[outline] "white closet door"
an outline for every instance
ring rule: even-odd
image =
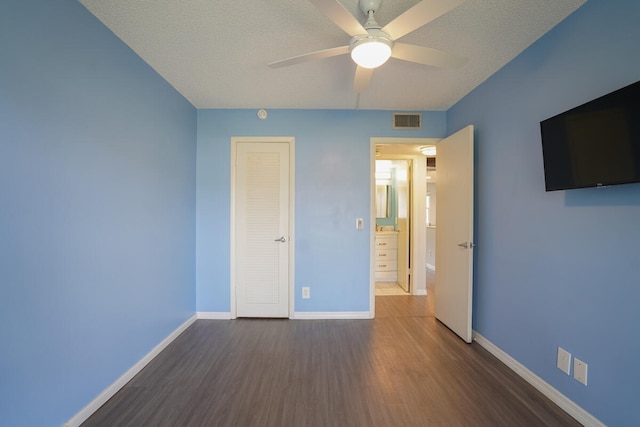
[[[289,317],[289,198],[289,143],[253,142],[241,142],[236,144],[237,156],[235,199],[236,203],[236,241],[235,266],[236,288],[236,316],[241,317]]]

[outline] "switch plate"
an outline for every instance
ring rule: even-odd
[[[587,384],[587,380],[588,364],[576,358],[574,358],[573,375],[574,379],[580,382],[586,386]]]
[[[561,370],[568,375],[570,375],[571,361],[571,354],[565,350],[558,346],[557,357],[557,367]]]
[[[356,229],[360,231],[363,230],[363,226],[364,222],[363,218],[356,218]]]
[[[310,287],[302,287],[302,299],[309,299],[310,297]]]

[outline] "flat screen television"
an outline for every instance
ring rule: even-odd
[[[605,186],[640,182],[640,81],[540,122],[546,191]]]

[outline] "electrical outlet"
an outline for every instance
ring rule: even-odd
[[[568,375],[570,375],[571,359],[571,354],[565,350],[558,346],[557,357],[557,367],[561,370]]]
[[[574,379],[580,382],[586,386],[587,384],[587,380],[588,364],[576,358],[574,358],[573,375]]]
[[[310,287],[302,287],[302,299],[309,299],[310,297]]]

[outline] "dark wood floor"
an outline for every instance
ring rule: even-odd
[[[376,320],[198,320],[87,421],[82,426],[358,426],[575,426],[579,424],[477,344],[466,344],[435,319],[427,296],[385,296],[376,298]]]

